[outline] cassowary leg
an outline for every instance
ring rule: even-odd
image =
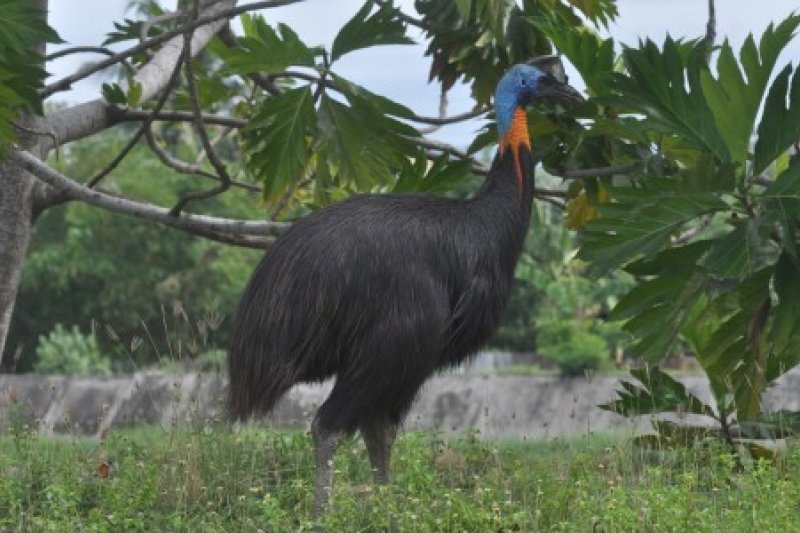
[[[319,417],[316,417],[311,426],[311,432],[315,450],[316,470],[314,516],[319,517],[332,506],[333,486],[333,457],[338,444],[341,439],[341,434],[337,432],[326,429],[320,424]]]
[[[383,485],[390,483],[390,460],[392,447],[396,437],[397,429],[397,424],[387,418],[380,422],[367,426],[361,428],[361,432],[367,448],[369,459],[373,469],[376,483]]]

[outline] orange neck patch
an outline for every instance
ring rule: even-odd
[[[519,107],[515,109],[513,118],[510,126],[505,136],[501,141],[499,147],[500,154],[503,155],[506,149],[510,149],[514,158],[518,190],[521,192],[523,188],[523,173],[519,150],[522,145],[526,146],[530,150],[531,146],[527,124],[527,115],[523,108]]]

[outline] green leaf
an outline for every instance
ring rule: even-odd
[[[797,230],[800,225],[800,158],[794,157],[788,168],[778,176],[776,180],[765,189],[757,198],[768,218],[779,225],[782,231],[781,242],[784,248],[796,261],[800,261],[795,244]]]
[[[640,369],[632,369],[631,373],[642,385],[631,382],[623,382],[623,391],[617,391],[617,399],[598,407],[629,417],[669,412],[698,414],[716,419],[716,414],[712,408],[692,393],[681,383],[655,366],[647,366]]]
[[[776,264],[773,282],[778,301],[773,310],[772,317],[772,322],[769,334],[773,352],[768,363],[766,375],[768,381],[772,381],[795,366],[800,362],[800,319],[800,268],[795,259],[784,253]]]
[[[749,276],[774,257],[775,248],[769,245],[768,236],[769,226],[764,224],[762,218],[748,218],[737,223],[732,231],[714,240],[709,252],[702,260],[701,264],[711,272],[723,278],[734,278],[741,279]]]
[[[47,23],[46,13],[39,10],[28,0],[5,0],[0,15],[0,51],[9,50],[18,54],[24,54],[30,47],[42,43],[60,43],[64,42],[58,35]]]
[[[661,51],[650,39],[641,44],[639,48],[625,48],[623,55],[627,74],[613,74],[612,84],[622,95],[622,102],[645,115],[645,124],[656,131],[678,136],[694,147],[711,152],[722,161],[731,161],[731,153],[721,133],[701,87],[700,72],[705,69],[706,46],[701,42],[682,43],[667,36]]]
[[[775,159],[789,148],[791,144],[800,140],[800,120],[796,117],[800,116],[800,69],[796,70],[789,87],[789,79],[792,73],[792,66],[788,64],[776,78],[771,87],[765,103],[763,116],[757,131],[758,136],[754,150],[753,173],[757,175],[764,171]]]
[[[406,119],[410,119],[415,116],[414,112],[409,108],[395,101],[383,96],[371,92],[363,87],[352,82],[333,73],[329,73],[336,86],[349,100],[360,100],[368,102],[383,114],[390,115]],[[417,131],[410,127],[404,130],[407,135],[418,135]],[[403,123],[396,123],[399,125]]]
[[[264,100],[256,109],[244,132],[245,147],[248,169],[264,183],[264,193],[266,198],[271,198],[281,193],[302,176],[307,164],[309,153],[307,138],[314,130],[316,125],[316,118],[311,91],[308,87],[286,90],[279,96]]]
[[[112,22],[116,30],[108,33],[106,39],[102,42],[102,46],[130,40],[137,40],[141,39],[142,27],[145,21],[126,19],[122,23],[116,22]],[[148,37],[153,37],[162,32],[158,24],[151,24],[148,29]]]
[[[127,99],[123,90],[119,84],[115,83],[103,83],[101,87],[101,92],[108,103],[112,104],[123,105],[123,106],[127,104]]]
[[[607,26],[609,22],[613,22],[619,14],[615,0],[568,0],[570,4],[580,10],[587,18],[593,22],[602,24]]]
[[[315,58],[322,53],[321,48],[310,48],[302,42],[294,31],[287,25],[279,23],[276,31],[259,15],[242,14],[241,19],[244,30],[244,36],[239,39],[239,47],[231,49],[226,47],[218,46],[213,47],[213,51],[222,59],[225,64],[223,71],[229,74],[247,74],[257,72],[280,72],[290,66],[303,66],[312,67],[316,65]]]
[[[137,81],[133,79],[129,79],[129,89],[127,97],[128,106],[129,104],[132,108],[138,106],[141,97],[142,91],[142,85]]]
[[[393,174],[387,161],[391,148],[381,145],[380,136],[374,137],[374,130],[371,126],[369,114],[365,117],[361,111],[336,101],[325,95],[321,100],[318,114],[319,140],[328,155],[328,161],[323,163],[330,165],[333,174],[338,175],[342,182],[352,184],[362,190],[379,183],[386,184],[392,182]]]
[[[15,132],[11,122],[19,118],[20,111],[42,114],[42,103],[38,91],[47,75],[41,66],[43,62],[42,56],[35,50],[36,46],[45,43],[58,43],[63,42],[55,31],[47,25],[45,13],[33,7],[28,0],[9,0],[4,2],[0,14],[0,157],[5,149],[15,138]]]
[[[470,182],[474,177],[469,161],[449,161],[447,155],[443,155],[428,168],[428,159],[425,153],[421,152],[414,160],[409,162],[402,170],[394,187],[393,192],[447,193],[452,191],[458,187]]]
[[[577,69],[590,92],[595,95],[607,94],[611,74],[614,70],[614,43],[612,39],[602,39],[598,34],[583,26],[566,26],[558,21],[553,17],[543,16],[531,18],[531,22],[545,34],[560,52],[565,55],[573,66]]]
[[[728,205],[713,193],[683,192],[673,180],[651,179],[641,188],[626,187],[613,190],[613,203],[597,205],[600,217],[589,222],[584,228],[582,245],[579,252],[579,257],[589,262],[589,272],[593,275],[598,275],[616,268],[637,257],[650,257],[665,247],[669,242],[670,237],[686,223],[702,215],[727,209]]]
[[[352,51],[378,45],[399,44],[414,44],[413,40],[406,36],[406,25],[397,15],[397,9],[388,4],[380,7],[376,12],[370,15],[375,4],[372,0],[368,0],[355,16],[344,25],[334,39],[332,47],[331,61],[335,61],[342,56]]]
[[[318,137],[321,148],[325,150],[330,173],[339,180],[339,185],[353,185],[362,190],[378,185],[388,185],[394,182],[397,173],[408,165],[408,159],[418,157],[418,149],[408,138],[419,135],[416,129],[390,116],[392,114],[404,116],[411,112],[406,108],[388,99],[374,94],[361,87],[331,73],[333,80],[345,96],[349,105],[342,104],[326,95],[322,97],[319,109],[319,124]]]

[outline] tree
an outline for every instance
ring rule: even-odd
[[[260,251],[227,245],[176,231],[164,231],[162,226],[142,220],[132,220],[81,202],[70,202],[39,216],[27,256],[7,344],[14,347],[13,370],[22,372],[40,367],[39,341],[53,335],[59,337],[86,335],[96,340],[106,365],[112,362],[114,371],[132,370],[157,362],[174,364],[178,361],[194,364],[226,346],[229,309],[234,309],[245,282],[261,255]],[[112,181],[117,190],[162,205],[171,205],[187,190],[191,190],[194,178],[163,167],[145,146],[135,148],[120,165]],[[128,140],[129,131],[115,131],[74,143],[54,165],[60,172],[75,176],[91,170],[105,154],[118,152]],[[203,208],[210,214],[244,218],[262,216],[263,209],[254,201],[256,194],[245,190],[234,190],[206,201]],[[162,124],[159,137],[179,140],[181,131],[172,131],[173,125]],[[155,188],[150,179],[159,175],[162,184]]]
[[[152,0],[140,4],[144,19],[120,21],[103,46],[70,48],[45,56],[43,44],[60,41],[56,32],[45,23],[46,1],[11,0],[0,15],[0,75],[5,80],[0,107],[0,138],[4,161],[0,170],[0,343],[3,350],[32,228],[41,212],[71,200],[164,224],[202,237],[236,245],[263,248],[287,225],[280,219],[287,203],[299,201],[312,208],[358,190],[412,190],[447,191],[487,168],[462,150],[428,139],[415,125],[437,126],[488,113],[491,88],[509,65],[552,51],[552,45],[530,18],[546,12],[558,17],[560,26],[584,26],[576,8],[592,23],[603,23],[617,11],[608,0],[525,2],[521,8],[510,0],[415,2],[420,18],[412,17],[388,1],[369,0],[339,32],[330,47],[309,47],[287,25],[270,26],[257,11],[277,8],[300,0],[261,1],[238,5],[236,1],[180,2],[176,12],[166,12]],[[399,104],[346,80],[335,73],[338,59],[353,51],[379,45],[408,43],[407,26],[419,27],[429,42],[433,77],[441,83],[443,98],[455,82],[462,79],[471,85],[477,108],[459,116],[424,117]],[[163,206],[113,190],[113,176],[118,164],[143,137],[165,166],[195,176],[197,182],[171,206]],[[45,160],[52,151],[68,151],[72,142],[97,135],[113,125],[136,122],[128,143],[111,161],[86,176],[66,177]],[[235,188],[257,189],[271,208],[267,220],[241,220],[198,214],[207,199]],[[102,99],[43,112],[43,102],[97,71],[120,67],[125,79],[104,86]],[[165,121],[190,123],[204,157],[202,162],[182,160],[153,133],[153,125]],[[42,87],[44,61],[69,53],[99,53],[108,57]],[[227,158],[215,144],[231,128],[239,132]],[[539,190],[537,196],[561,204],[559,191]],[[103,47],[111,42],[136,43],[116,54]],[[245,33],[235,36],[228,21],[239,16]],[[552,160],[563,160],[567,151],[552,150]],[[561,148],[550,127],[550,146]],[[550,118],[538,116],[536,124],[551,124]]]

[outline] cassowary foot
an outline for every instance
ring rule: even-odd
[[[391,450],[397,434],[397,425],[388,419],[383,422],[360,429],[367,449],[369,458],[375,477],[376,484],[385,485],[390,482],[390,466]]]
[[[315,487],[314,518],[319,518],[332,506],[333,492],[333,457],[341,437],[339,433],[328,430],[322,427],[317,417],[311,424],[311,433],[315,449],[316,472]]]

